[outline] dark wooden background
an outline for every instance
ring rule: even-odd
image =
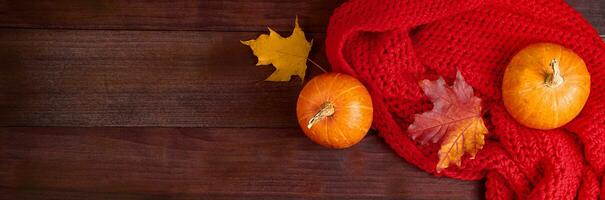
[[[286,33],[291,30],[293,20],[297,14],[308,36],[316,41],[310,57],[327,67],[322,43],[329,15],[344,0],[234,0],[214,1],[180,0],[176,1],[118,0],[56,0],[20,1],[0,0],[0,199],[230,199],[234,198],[257,199],[481,199],[483,194],[482,182],[467,182],[427,175],[397,156],[375,135],[370,135],[359,144],[347,150],[329,150],[310,142],[298,128],[295,118],[295,104],[298,92],[303,86],[300,80],[283,83],[268,83],[261,81],[271,73],[273,67],[254,67],[256,59],[248,48],[240,44],[238,40],[254,38],[265,31],[267,26]],[[569,0],[601,33],[605,33],[605,0]],[[309,69],[311,76],[320,72],[314,68]]]

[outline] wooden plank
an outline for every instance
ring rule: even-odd
[[[582,14],[583,17],[593,25],[593,26],[601,35],[605,35],[605,1],[599,0],[564,0],[572,7]]]
[[[269,129],[265,128],[0,128],[0,195],[12,199],[39,199],[53,197],[57,199],[77,199],[89,195],[91,199],[147,199],[151,198],[188,199],[199,198],[226,199],[246,197],[252,199],[284,199],[307,198],[354,199],[359,198],[374,199],[477,199],[482,196],[483,190],[480,182],[469,182],[431,176],[408,164],[396,155],[375,135],[368,136],[359,144],[347,150],[331,150],[312,143],[296,128]]]
[[[346,0],[287,0],[283,1],[267,0],[208,0],[204,1],[190,0],[164,1],[131,0],[127,1],[95,0],[39,0],[34,3],[28,1],[4,0],[0,2],[0,27],[80,29],[110,29],[133,30],[201,30],[224,31],[264,31],[267,25],[282,31],[289,30],[293,18],[298,15],[303,22],[303,27],[310,32],[324,32],[332,10]],[[605,33],[605,3],[600,0],[565,0],[572,6],[585,16],[596,28],[601,33]]]
[[[166,126],[189,127],[296,127],[295,106],[298,93],[303,84],[299,79],[288,82],[275,83],[262,81],[272,73],[273,66],[255,67],[256,59],[249,48],[241,44],[238,40],[256,38],[258,33],[242,32],[124,31],[50,30],[5,29],[0,32],[0,76],[0,126]],[[322,65],[327,66],[322,42],[315,42],[311,57]],[[317,41],[324,41],[322,33],[308,36]],[[316,74],[321,71],[309,64],[308,74]]]
[[[296,15],[303,21],[304,28],[311,32],[324,32],[333,9],[345,0],[288,0],[284,1],[266,0],[207,0],[203,1],[193,0],[161,1],[134,0],[124,1],[98,0],[39,0],[35,2],[23,1],[5,0],[0,2],[0,27],[40,28],[81,29],[174,30],[200,30],[223,31],[265,31],[267,26],[283,31],[289,30]]]
[[[89,127],[112,126],[211,127],[296,127],[295,106],[298,93],[304,84],[299,79],[284,83],[262,82],[273,70],[272,66],[255,67],[256,59],[247,47],[239,43],[240,39],[255,38],[257,33],[241,32],[137,31],[47,30],[6,29],[0,32],[0,76],[0,126],[68,126]],[[311,57],[325,67],[330,66],[325,59],[323,42],[315,42]],[[309,64],[309,77],[321,72]],[[308,35],[317,41],[323,41],[323,34]]]

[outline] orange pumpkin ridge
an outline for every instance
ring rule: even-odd
[[[563,126],[572,120],[580,113],[590,94],[590,75],[583,60],[571,50],[557,44],[545,43],[531,44],[517,53],[511,60],[505,71],[502,86],[502,97],[505,106],[510,115],[520,123],[528,127],[543,130],[553,129]]]
[[[373,112],[371,98],[366,88],[356,79],[348,75],[336,73],[326,73],[315,77],[307,83],[300,93],[297,104],[297,116],[299,124],[305,134],[313,141],[323,146],[340,149],[349,147],[359,142],[365,136],[371,125]]]

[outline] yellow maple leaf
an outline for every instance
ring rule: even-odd
[[[441,140],[441,147],[438,153],[439,161],[436,167],[437,173],[448,167],[453,163],[460,166],[462,157],[465,153],[469,153],[473,159],[478,151],[483,148],[485,142],[484,138],[488,131],[484,124],[481,114],[481,98],[474,96],[472,87],[466,83],[459,71],[453,86],[447,86],[442,78],[435,81],[424,80],[419,83],[425,95],[433,102],[433,110],[420,114],[416,114],[414,122],[408,128],[408,132],[413,139],[418,141],[423,144],[429,141],[435,143]]]
[[[308,55],[312,45],[312,41],[308,42],[303,32],[298,23],[298,18],[295,22],[295,27],[291,36],[290,37],[284,38],[269,27],[269,35],[265,34],[260,35],[256,40],[240,41],[245,45],[250,46],[255,56],[259,57],[256,66],[273,64],[276,69],[265,81],[289,81],[292,75],[297,75],[304,80]]]

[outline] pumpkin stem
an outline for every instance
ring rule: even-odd
[[[552,67],[553,73],[548,75],[545,80],[545,84],[549,87],[557,87],[561,85],[564,81],[563,77],[560,70],[559,63],[557,59],[552,59],[550,65]]]
[[[309,120],[307,128],[309,128],[310,129],[313,125],[327,117],[331,116],[335,113],[335,109],[333,104],[329,101],[322,104],[319,111]]]

